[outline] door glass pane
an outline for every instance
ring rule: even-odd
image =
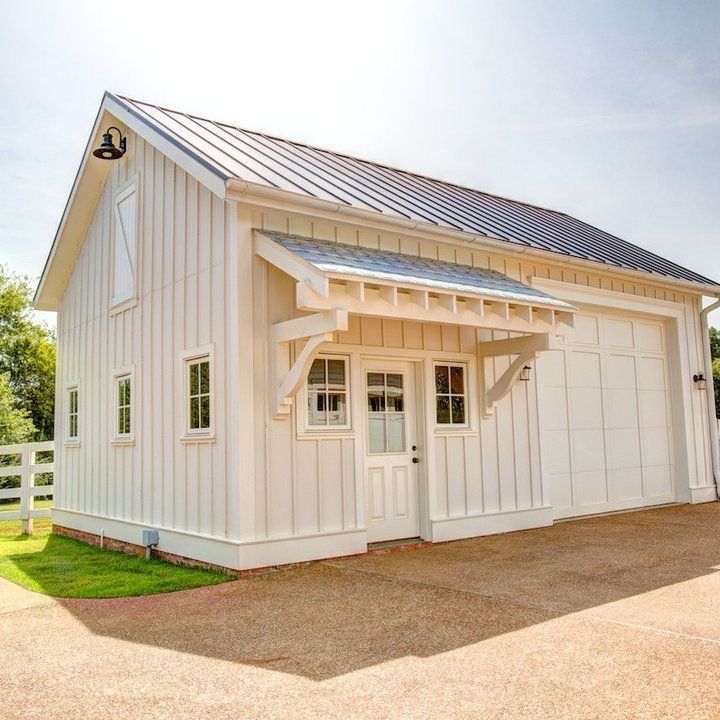
[[[368,410],[371,412],[385,412],[385,391],[384,374],[380,373],[367,373],[368,399]]]
[[[437,396],[436,401],[437,419],[437,423],[441,423],[445,424],[450,423],[450,411],[449,396]]]
[[[401,374],[392,374],[388,373],[386,377],[387,397],[387,410],[390,412],[402,412],[404,408],[403,377]]]
[[[450,385],[449,382],[448,370],[449,370],[448,366],[443,366],[437,365],[435,369],[436,392],[440,394],[448,394]]]
[[[385,436],[385,417],[384,413],[369,412],[368,417],[368,449],[369,453],[383,453],[386,451]]]
[[[461,396],[452,396],[451,400],[452,402],[452,424],[465,424],[465,399]]]
[[[459,366],[452,366],[450,370],[451,393],[455,394],[464,395],[464,368]]]
[[[405,417],[404,413],[399,413],[395,414],[389,413],[387,416],[387,452],[405,452]]]

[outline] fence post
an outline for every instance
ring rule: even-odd
[[[34,462],[34,452],[31,452],[29,444],[23,444],[21,455],[22,459],[21,474],[21,486],[20,509],[23,534],[31,534],[33,527],[33,520],[30,512],[33,507],[33,496],[31,492],[31,488],[34,480],[34,476],[31,471],[31,463]]]

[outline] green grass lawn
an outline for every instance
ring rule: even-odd
[[[10,502],[0,503],[0,521],[2,521],[2,512],[18,511],[20,508],[20,500],[18,499]],[[51,508],[53,500],[51,499],[36,499],[33,504],[34,509],[40,509]]]
[[[0,576],[28,589],[56,597],[75,598],[106,598],[152,594],[192,588],[221,583],[232,579],[230,575],[198,569],[181,567],[155,559],[151,560],[98,548],[72,539],[51,534],[50,519],[35,519],[33,535],[20,535],[20,521],[0,521]]]

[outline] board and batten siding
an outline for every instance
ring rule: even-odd
[[[429,516],[435,521],[546,508],[550,501],[547,481],[543,483],[535,371],[528,383],[517,383],[508,397],[503,399],[489,418],[479,419],[482,382],[488,389],[507,368],[511,358],[480,359],[477,347],[479,342],[507,337],[511,334],[487,330],[351,316],[348,332],[335,334],[335,342],[323,346],[325,352],[349,353],[351,361],[351,407],[355,429],[338,437],[331,434],[317,437],[300,432],[301,401],[295,403],[291,419],[275,420],[271,416],[266,388],[268,384],[267,332],[270,324],[293,317],[294,281],[256,258],[254,279],[256,289],[255,326],[256,415],[265,417],[265,427],[256,426],[256,536],[273,537],[362,527],[364,485],[360,428],[365,416],[357,410],[364,403],[360,357],[378,348],[389,357],[396,348],[398,357],[423,357],[427,388],[431,388],[432,360],[463,359],[477,374],[476,393],[469,400],[476,419],[467,431],[430,431],[433,447],[427,446]],[[372,230],[253,207],[250,226],[493,269],[524,282],[534,277],[679,304],[683,310],[687,332],[689,364],[694,368],[702,367],[702,351],[698,296],[678,292],[658,284],[635,282],[625,277],[518,259],[482,249]],[[691,393],[690,487],[706,487],[712,484],[710,450],[707,439],[705,393]],[[355,516],[349,499],[354,485],[357,494]],[[433,397],[425,397],[427,412],[433,413]],[[357,461],[348,461],[353,452]]]
[[[239,538],[240,454],[239,403],[242,362],[252,362],[251,354],[241,348],[243,305],[240,301],[239,282],[242,263],[237,246],[237,207],[217,197],[134,133],[128,133],[128,151],[122,160],[113,163],[58,310],[57,451],[59,455],[56,503],[58,508],[220,537]],[[191,348],[213,345],[215,439],[211,442],[181,440],[185,430],[184,393],[181,353]],[[116,192],[137,177],[137,228],[136,299],[115,310],[112,305],[113,256],[115,225],[113,205]],[[114,441],[115,403],[113,373],[120,368],[133,369],[133,441]],[[80,402],[79,444],[66,443],[67,385],[78,383]]]

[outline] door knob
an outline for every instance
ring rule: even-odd
[[[417,457],[413,457],[412,460],[413,463],[415,464],[419,463],[419,459]]]
[[[416,451],[417,450],[417,446],[416,445],[412,445],[412,451]]]

